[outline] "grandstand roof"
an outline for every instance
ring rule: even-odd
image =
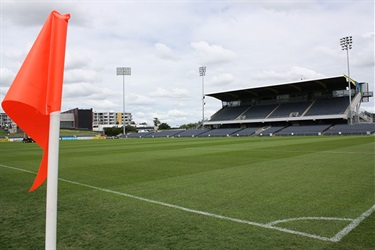
[[[241,100],[246,99],[250,97],[265,96],[270,95],[279,95],[302,92],[307,92],[319,90],[325,91],[340,90],[344,90],[348,85],[347,78],[344,76],[338,76],[334,77],[324,78],[312,80],[301,80],[303,81],[285,83],[274,85],[237,90],[208,94],[206,96],[214,97],[222,101],[228,102]],[[353,84],[351,88],[355,88]]]

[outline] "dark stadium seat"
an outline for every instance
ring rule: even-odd
[[[373,123],[371,124],[355,124],[351,125],[347,124],[339,124],[332,127],[323,134],[327,135],[363,135],[374,134],[375,132],[375,124]]]
[[[222,137],[229,136],[233,134],[239,132],[237,131],[243,130],[240,128],[221,128],[217,129],[213,129],[204,133],[199,135],[199,137]]]
[[[257,127],[255,128],[246,128],[236,132],[231,135],[233,136],[250,136],[255,135],[255,132],[261,128]]]
[[[263,131],[258,135],[262,136],[271,136],[273,135],[284,128],[286,127],[284,126],[273,126],[275,127],[271,127]]]
[[[309,135],[322,135],[323,132],[328,129],[331,125],[307,125],[303,126],[293,126],[287,127],[276,133],[276,135],[289,135],[287,136],[294,135],[304,136]]]
[[[169,137],[173,137],[180,133],[184,131],[185,130],[162,130],[160,131],[154,132],[145,136],[145,138],[160,138]]]
[[[176,137],[196,137],[203,133],[207,132],[208,131],[210,130],[196,129],[188,129],[176,135]]]
[[[291,103],[284,103],[280,104],[277,108],[268,118],[272,118],[289,117],[292,115],[293,116],[301,116],[306,109],[308,108],[311,103],[312,102],[295,102]]]
[[[249,106],[228,107],[227,107],[227,106],[221,109],[211,117],[211,121],[216,121],[233,120],[237,118],[239,116],[249,108]]]
[[[315,103],[313,105],[308,111],[305,115],[306,116],[328,115],[333,114],[343,114],[348,107],[349,103],[349,101],[347,97],[341,97],[339,98],[333,98],[317,99]]]
[[[143,138],[150,134],[154,133],[152,132],[144,132],[140,133],[130,133],[126,135],[126,138]]]
[[[243,114],[245,120],[246,119],[262,119],[267,117],[278,105],[279,104],[271,104],[269,105],[265,105],[253,106],[249,109]]]

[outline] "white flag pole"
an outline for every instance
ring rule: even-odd
[[[45,249],[52,250],[56,250],[57,220],[57,202],[58,180],[58,170],[59,148],[60,119],[60,111],[50,113],[49,141],[48,148],[48,159],[47,182],[46,209],[46,221],[45,244]]]

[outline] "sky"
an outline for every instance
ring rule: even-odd
[[[346,51],[341,50],[340,37],[353,36],[353,47],[349,52],[350,76],[357,81],[369,83],[370,90],[374,92],[374,0],[368,0],[274,0],[202,1],[155,0],[79,1],[44,1],[0,0],[0,73],[0,102],[3,99],[46,19],[52,10],[71,15],[68,26],[63,92],[62,111],[75,108],[90,109],[99,112],[123,112],[123,77],[116,75],[116,67],[131,67],[131,75],[125,77],[125,111],[132,113],[133,119],[137,124],[145,122],[151,126],[155,117],[173,127],[202,120],[202,91],[206,94],[312,79],[348,74]],[[207,96],[204,111],[206,120],[221,108],[221,101]],[[375,112],[373,97],[370,102],[362,104],[360,109]],[[200,66],[207,66],[204,80],[199,74]]]

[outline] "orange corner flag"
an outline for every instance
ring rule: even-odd
[[[40,147],[44,150],[43,157],[35,180],[29,192],[31,192],[40,186],[46,180],[48,167],[48,148],[50,117],[50,113],[61,109],[62,89],[67,29],[69,14],[62,15],[56,11],[52,11],[46,21],[20,69],[6,95],[2,103],[2,107],[9,117],[33,139],[37,142]]]

